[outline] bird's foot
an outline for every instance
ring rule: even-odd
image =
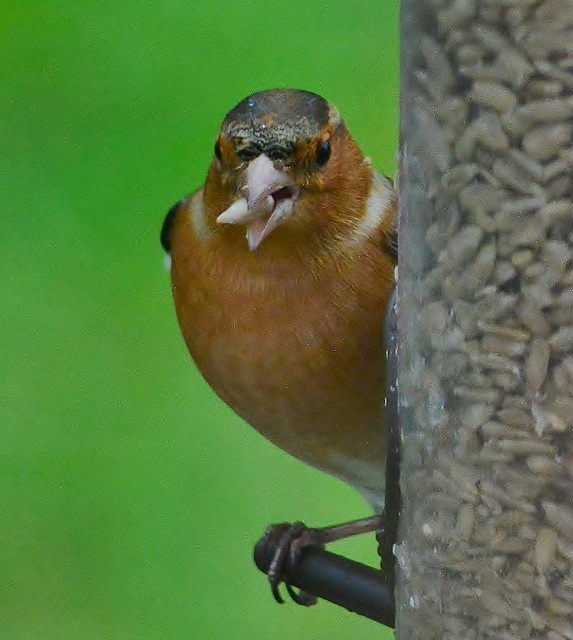
[[[378,554],[381,560],[381,570],[386,582],[393,591],[395,583],[395,568],[394,545],[396,541],[397,517],[392,516],[390,517],[384,512],[380,517],[380,525],[376,532],[376,537],[378,544]]]
[[[313,606],[317,601],[317,597],[302,590],[296,592],[286,577],[290,569],[297,561],[303,548],[311,546],[323,549],[327,543],[380,529],[382,522],[381,516],[377,516],[323,528],[309,528],[301,522],[286,524],[271,525],[267,530],[266,537],[278,538],[276,549],[267,573],[273,595],[276,601],[280,603],[285,603],[279,591],[280,585],[283,581],[290,596],[297,604],[304,606]]]
[[[287,565],[296,563],[302,549],[308,545],[321,547],[325,546],[319,540],[313,539],[313,534],[316,530],[307,528],[301,521],[290,524],[271,525],[267,530],[267,535],[273,535],[278,536],[278,543],[267,574],[271,587],[272,594],[277,602],[283,604],[284,600],[278,588],[283,580],[290,597],[298,604],[305,606],[312,606],[318,601],[316,597],[301,590],[297,593],[285,576]]]

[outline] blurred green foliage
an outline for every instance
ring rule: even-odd
[[[323,602],[313,609],[275,605],[251,559],[252,547],[268,523],[300,519],[319,526],[367,514],[361,499],[340,483],[307,468],[264,441],[215,397],[194,369],[178,332],[157,236],[167,207],[203,182],[220,120],[238,101],[253,91],[287,85],[316,91],[338,106],[365,152],[380,170],[392,175],[397,138],[398,35],[396,2],[353,0],[298,2],[248,0],[241,2],[46,0],[0,1],[0,258],[3,263],[0,297],[0,638],[11,640],[176,640],[186,638],[332,638],[381,637],[382,627]],[[371,539],[338,545],[338,551],[376,563],[374,543]]]

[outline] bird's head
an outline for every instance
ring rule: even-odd
[[[262,242],[300,249],[302,245],[314,242],[327,243],[353,227],[364,214],[371,184],[372,170],[346,127],[337,110],[317,94],[301,90],[277,89],[253,94],[239,103],[224,119],[215,146],[215,153],[205,185],[205,209],[209,226],[245,243],[245,237],[249,249],[254,252]]]

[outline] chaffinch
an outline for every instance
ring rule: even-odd
[[[385,384],[384,317],[394,285],[397,200],[390,180],[374,170],[353,138],[336,108],[317,94],[292,88],[258,92],[242,100],[223,120],[205,185],[173,207],[167,215],[160,238],[170,257],[173,298],[181,330],[195,364],[217,395],[255,429],[296,458],[340,479],[357,489],[379,514],[383,508],[387,436],[383,404]]]

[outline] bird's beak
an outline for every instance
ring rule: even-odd
[[[283,221],[292,214],[296,191],[293,186],[292,181],[285,172],[277,170],[267,154],[262,154],[250,162],[244,172],[245,180],[242,190],[246,197],[237,200],[217,218],[217,224],[246,224],[248,244],[251,252],[258,248],[263,239]]]

